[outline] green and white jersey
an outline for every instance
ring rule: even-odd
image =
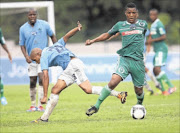
[[[134,24],[132,24],[126,21],[120,21],[115,24],[112,28],[112,29],[107,32],[111,35],[115,35],[118,31],[122,37],[122,48],[116,52],[120,55],[120,56],[133,58],[135,60],[143,60],[144,43],[145,33],[147,29],[147,22],[143,20],[136,20],[138,21]]]
[[[164,26],[160,20],[158,19],[156,19],[152,24],[150,29],[150,33],[153,39],[158,38],[165,34],[166,34],[166,32]],[[168,51],[167,46],[164,40],[160,41],[154,42],[153,43],[154,52],[160,52],[158,51],[166,52]]]
[[[1,45],[5,44],[5,40],[3,36],[1,28],[0,29],[0,43]]]

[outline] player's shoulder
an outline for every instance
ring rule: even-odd
[[[161,20],[159,19],[158,18],[157,25],[162,26],[164,26]]]
[[[146,20],[144,20],[138,19],[137,24],[141,27],[147,28],[147,24]]]
[[[24,23],[20,28],[20,30],[26,29],[28,26],[29,25],[28,22]]]
[[[144,24],[147,25],[147,24],[146,20],[144,20],[138,19],[138,23],[140,24]]]
[[[39,19],[37,19],[36,22],[44,25],[47,25],[49,23],[47,21]]]

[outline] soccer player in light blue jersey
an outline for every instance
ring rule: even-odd
[[[36,63],[41,64],[41,68],[43,72],[43,80],[44,96],[42,100],[41,99],[41,103],[46,103],[47,99],[48,90],[49,82],[49,75],[48,73],[49,67],[56,66],[61,66],[64,71],[63,71],[58,80],[56,84],[52,89],[49,100],[48,100],[45,112],[44,113],[39,119],[32,121],[36,123],[43,121],[44,122],[48,122],[48,119],[54,108],[57,104],[58,102],[60,92],[75,82],[78,84],[78,85],[85,93],[90,94],[100,94],[102,89],[104,89],[100,86],[92,86],[86,75],[84,71],[84,66],[83,62],[79,59],[70,51],[65,47],[66,43],[70,37],[71,37],[75,34],[82,29],[82,25],[78,22],[78,26],[70,31],[64,36],[56,43],[52,46],[48,47],[43,50],[42,50],[38,48],[33,49],[30,56],[32,60],[36,61]],[[123,96],[125,92],[123,92],[111,91],[111,96],[115,96],[121,100],[121,102],[125,102],[125,98]]]
[[[34,9],[30,9],[28,13],[28,22],[27,22],[20,27],[19,34],[19,44],[21,47],[22,52],[28,64],[28,74],[30,78],[30,91],[31,107],[26,111],[30,112],[38,110],[39,111],[44,111],[44,110],[41,104],[40,100],[43,96],[42,76],[42,72],[40,67],[41,66],[37,64],[30,59],[30,54],[32,50],[32,49],[37,48],[43,49],[48,46],[48,36],[50,37],[53,43],[57,42],[57,40],[52,30],[49,25],[46,21],[37,19],[37,11]],[[38,97],[38,107],[36,107],[36,87],[37,77],[39,77]]]

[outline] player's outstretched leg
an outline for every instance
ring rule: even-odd
[[[41,117],[36,120],[32,121],[32,123],[37,123],[41,121],[46,122],[48,122],[48,119],[56,105],[57,105],[59,99],[59,95],[57,94],[53,94],[51,93],[50,97],[47,103],[47,105],[45,111]]]
[[[110,92],[110,96],[114,96],[118,98],[119,100],[120,98],[121,103],[125,103],[127,95],[127,92],[120,92],[113,90]],[[100,95],[103,88],[104,87],[98,86],[93,86],[92,89],[92,94],[95,94]]]
[[[176,91],[176,88],[171,82],[168,78],[165,72],[163,71],[162,70],[159,74],[159,75],[156,76],[157,80],[161,83],[162,89],[163,96],[164,95],[168,95]],[[166,81],[164,82],[168,85],[169,89],[168,91],[165,91],[165,89],[162,83],[162,81]]]

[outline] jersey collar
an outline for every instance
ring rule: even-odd
[[[159,21],[158,17],[152,24],[152,25],[158,22]]]
[[[131,25],[131,22],[130,24],[127,20],[126,23],[126,24]],[[136,24],[140,21],[138,19],[135,24]]]

